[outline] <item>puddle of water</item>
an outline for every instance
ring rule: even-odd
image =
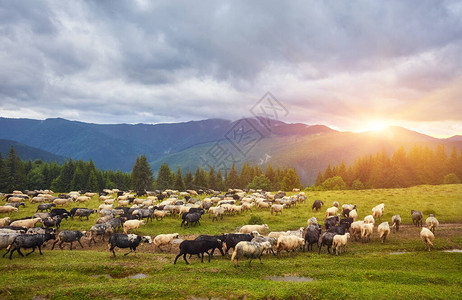
[[[92,275],[89,277],[95,278],[104,277],[108,279],[113,279],[113,277],[111,275],[107,274],[101,274],[97,275]]]
[[[138,279],[142,279],[148,277],[148,275],[142,273],[138,273],[138,274],[126,276],[124,277],[117,277],[117,279],[123,278]],[[109,274],[99,274],[97,275],[92,275],[89,277],[94,278],[104,277],[108,279],[116,279]]]
[[[389,255],[397,255],[404,254],[407,252],[393,252],[389,253]]]
[[[270,277],[265,277],[265,280],[279,281],[290,282],[311,282],[315,280],[315,279],[308,277],[290,276],[268,276]]]
[[[450,250],[444,250],[441,252],[456,253],[462,253],[462,250],[460,249],[452,249]]]
[[[140,279],[147,278],[148,276],[148,275],[141,273],[137,273],[139,274],[132,275],[125,278],[136,279]]]

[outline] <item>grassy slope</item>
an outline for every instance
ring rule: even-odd
[[[108,252],[101,250],[69,251],[45,250],[42,257],[35,253],[26,258],[2,259],[0,266],[0,279],[3,284],[0,290],[0,298],[29,298],[34,295],[57,297],[72,296],[76,298],[141,297],[186,298],[190,296],[212,297],[293,298],[451,298],[455,299],[460,297],[462,269],[461,253],[426,252],[418,236],[419,229],[408,225],[399,233],[393,234],[385,244],[381,246],[375,231],[371,243],[350,242],[345,253],[338,257],[327,255],[325,248],[320,255],[310,252],[297,254],[279,259],[267,255],[263,259],[263,266],[256,260],[249,268],[246,261],[241,261],[241,268],[234,268],[228,258],[218,257],[211,262],[202,264],[195,258],[190,259],[191,265],[186,266],[182,260],[173,266],[174,254],[152,253],[152,244],[140,247],[138,257],[120,255],[126,250],[119,250],[117,259],[111,258]],[[405,224],[411,223],[409,209],[421,209],[425,215],[434,212],[441,223],[462,222],[462,211],[461,207],[462,185],[423,186],[406,189],[316,192],[309,193],[307,203],[285,211],[283,216],[271,216],[268,211],[256,212],[274,230],[293,229],[306,225],[306,219],[314,215],[323,220],[324,210],[334,202],[358,204],[360,217],[364,217],[378,203],[385,203],[385,220],[390,220],[393,214],[400,213]],[[139,233],[154,235],[159,233],[178,232],[182,235],[201,233],[214,233],[229,232],[248,221],[249,213],[244,216],[226,217],[218,224],[205,217],[201,226],[188,229],[180,229],[178,219],[172,217],[162,222],[153,222],[141,228]],[[450,228],[442,227],[436,232],[435,249],[462,248],[462,227]],[[275,282],[263,279],[273,275],[292,275],[312,277],[315,282]],[[64,221],[63,229],[87,229],[94,223],[96,216],[92,216],[90,221]],[[322,212],[312,213],[310,207],[314,199],[321,199],[327,202]],[[145,279],[130,279],[121,277],[142,272],[150,276]],[[109,274],[120,279],[97,278],[89,277],[97,274]],[[29,215],[34,208],[30,205],[17,216]],[[413,252],[399,255],[388,255],[395,251]],[[97,206],[96,200],[88,206]]]

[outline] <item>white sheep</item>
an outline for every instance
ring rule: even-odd
[[[343,247],[343,252],[345,252],[347,242],[350,237],[350,234],[348,233],[343,234],[345,235],[335,235],[333,239],[333,245],[332,243],[333,251],[335,248],[336,254],[337,255],[338,255],[340,251],[339,247]]]
[[[32,219],[18,220],[11,223],[10,226],[23,227],[30,228],[35,227],[35,226],[37,222],[42,222],[42,219],[40,218],[34,218]]]
[[[336,216],[338,212],[339,208],[334,206],[329,208],[326,211],[325,217],[328,218],[330,216]]]
[[[379,207],[374,207],[372,210],[372,215],[374,219],[381,219],[383,212],[383,210]]]
[[[159,250],[163,251],[162,250],[160,247],[160,246],[165,245],[170,245],[170,249],[171,248],[171,244],[173,240],[179,238],[179,234],[178,233],[174,233],[172,234],[160,234],[155,237],[153,241],[154,245],[159,248]]]
[[[375,224],[375,220],[373,216],[371,215],[369,215],[364,218],[364,223],[369,224],[369,223],[371,224]]]
[[[124,230],[124,234],[127,234],[128,230],[133,229],[139,230],[138,229],[140,225],[145,225],[145,221],[143,220],[128,220],[124,222],[123,226]]]
[[[351,235],[355,238],[356,241],[359,238],[361,238],[361,232],[362,224],[364,224],[364,221],[354,221],[350,226],[350,231]]]
[[[337,207],[338,209],[339,205],[339,202],[338,201],[334,201],[332,205],[334,206],[332,207]]]
[[[269,230],[269,228],[267,224],[262,224],[264,225],[245,225],[240,228],[239,233],[253,233],[251,232],[256,231],[260,234],[262,234],[262,233],[265,229]]]
[[[118,206],[124,207],[128,206],[129,202],[128,200],[119,200],[118,202]]]
[[[19,209],[11,206],[0,206],[0,213],[6,213],[10,214],[12,212],[17,212],[18,210]]]
[[[103,209],[112,209],[113,207],[113,205],[110,205],[103,204],[99,205],[97,212],[98,211],[99,212]]]
[[[8,226],[11,221],[10,217],[3,217],[5,218],[0,218],[0,227],[7,226]]]
[[[242,205],[242,211],[246,211],[248,210],[252,211],[252,207],[254,206],[254,203],[244,202],[241,201]]]
[[[277,239],[281,236],[287,236],[288,234],[288,232],[286,231],[277,231],[273,232],[270,232],[268,235],[268,237]]]
[[[298,230],[290,231],[286,231],[287,235],[291,235],[303,238],[304,236],[304,227],[300,227]]]
[[[383,222],[378,226],[377,230],[379,234],[381,241],[382,245],[384,243],[386,239],[390,232],[390,227],[388,222]]]
[[[20,202],[19,203],[24,201],[24,198],[20,197],[10,197],[9,199],[8,197],[8,202],[11,203],[16,203]]]
[[[281,205],[282,204],[273,204],[271,207],[271,214],[272,216],[273,212],[277,215],[277,213],[278,213],[282,214],[283,210],[286,206],[285,204]]]
[[[433,246],[434,234],[427,228],[423,227],[420,233],[420,236],[425,245],[425,249],[427,249],[428,247],[428,251],[431,251],[431,249]]]
[[[366,240],[368,241],[370,240],[370,236],[373,232],[374,224],[370,223],[363,223],[361,227],[361,237]]]
[[[308,219],[307,222],[307,226],[316,225],[318,224],[318,221],[316,217],[312,217]]]
[[[104,200],[104,204],[109,205],[110,205],[114,204],[115,199],[113,198],[108,199]]]
[[[358,217],[358,215],[356,209],[354,209],[350,211],[349,213],[349,217],[350,217],[354,220],[352,221],[356,221]]]
[[[289,235],[287,236],[280,236],[277,241],[277,247],[276,245],[277,251],[277,256],[280,257],[280,254],[283,249],[289,253],[295,251],[295,249],[300,248],[300,246],[303,246],[304,242],[304,238],[296,237],[298,236]]]
[[[270,203],[263,201],[259,201],[261,202],[256,202],[256,206],[259,208],[268,208],[270,207]]]
[[[439,226],[439,222],[438,221],[434,216],[435,215],[431,214],[430,215],[426,220],[425,222],[429,230],[435,233],[436,228]]]
[[[234,251],[231,258],[231,261],[234,261],[234,266],[236,267],[240,266],[238,262],[241,257],[246,257],[250,258],[249,263],[249,267],[253,258],[257,258],[261,261],[261,257],[264,251],[271,249],[271,244],[269,241],[261,242],[263,243],[255,242],[241,241],[235,246]]]
[[[82,202],[87,202],[91,200],[91,198],[87,196],[80,196],[76,198],[75,201],[75,202],[84,203]]]
[[[69,201],[72,201],[69,199],[62,199],[58,198],[58,199],[53,200],[53,203],[57,206],[61,205],[62,206],[66,205]]]
[[[156,219],[158,222],[159,218],[160,218],[162,221],[164,217],[170,214],[170,212],[161,210],[155,210],[153,214],[153,215]]]

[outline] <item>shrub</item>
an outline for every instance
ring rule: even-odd
[[[336,177],[329,178],[322,183],[322,187],[328,190],[342,190],[346,188],[346,184],[342,178],[341,176],[334,176]]]
[[[446,184],[457,184],[461,183],[460,179],[458,177],[455,173],[450,173],[445,176],[443,181],[445,185]]]
[[[360,190],[365,188],[364,184],[358,179],[356,179],[352,184],[352,188],[355,190]]]
[[[260,225],[264,224],[264,223],[261,217],[260,216],[252,215],[251,215],[249,220],[248,223],[250,225]]]

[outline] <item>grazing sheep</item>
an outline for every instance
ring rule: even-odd
[[[103,204],[99,205],[99,206],[97,210],[99,212],[104,209],[113,209],[113,205],[110,205]]]
[[[317,211],[321,209],[322,205],[324,205],[324,202],[320,200],[315,200],[312,206],[312,210],[316,210]]]
[[[138,230],[139,226],[141,225],[145,225],[145,221],[143,220],[129,220],[125,222],[124,222],[123,226],[124,230],[124,234],[127,234],[128,230],[134,229]]]
[[[211,207],[209,210],[209,216],[210,218],[210,213],[213,213],[212,223],[215,219],[216,220],[218,221],[218,217],[220,216],[222,220],[225,212],[225,209],[222,207]]]
[[[81,202],[79,203],[87,202],[91,200],[91,198],[87,196],[80,196],[76,198],[75,201],[76,202]]]
[[[252,207],[256,204],[252,203],[242,203],[242,211],[248,211],[246,210],[252,211]]]
[[[162,251],[163,250],[159,247],[162,245],[170,245],[170,247],[173,240],[173,239],[177,239],[179,238],[179,234],[177,233],[173,233],[175,234],[160,234],[155,237],[153,241],[154,245]]]
[[[17,212],[18,210],[19,209],[14,207],[8,206],[0,206],[0,213],[6,213],[10,214],[12,212]]]
[[[118,200],[118,205],[124,207],[128,206],[129,202],[128,200]]]
[[[277,238],[266,237],[262,236],[257,236],[250,241],[252,242],[256,242],[261,243],[266,242],[270,242],[271,246],[271,248],[266,251],[268,254],[270,250],[273,255],[276,255],[273,250],[274,249],[272,248],[277,246]]]
[[[8,200],[9,203],[13,203],[22,202],[24,201],[24,198],[20,197],[9,197]]]
[[[429,230],[435,233],[436,228],[439,226],[439,222],[438,221],[434,216],[435,215],[431,214],[430,215],[426,220],[425,222]]]
[[[96,211],[97,210],[84,208],[80,208],[75,211],[75,216],[78,216],[80,221],[82,221],[82,217],[86,217],[88,221],[89,220],[89,216],[94,213],[96,213]]]
[[[40,218],[34,218],[32,219],[18,220],[11,223],[10,226],[23,227],[30,228],[35,227],[35,226],[37,222],[42,222],[42,219]]]
[[[263,243],[256,242],[240,241],[236,246],[232,255],[231,260],[234,261],[234,266],[239,268],[239,262],[238,262],[241,257],[249,257],[249,267],[253,258],[258,258],[262,264],[261,257],[264,251],[271,249],[271,244],[269,241],[261,242]]]
[[[252,233],[253,231],[257,231],[260,235],[265,229],[268,230],[269,230],[269,228],[267,224],[262,224],[264,225],[245,225],[240,228],[239,233]]]
[[[349,209],[351,212],[351,210],[355,210],[356,209],[356,205],[348,204],[343,204],[342,207],[342,209]]]
[[[5,218],[0,218],[0,227],[7,226],[8,226],[11,221],[10,217],[3,217]]]
[[[297,236],[289,235],[287,236],[280,236],[278,239],[276,249],[277,247],[277,256],[280,257],[280,254],[283,249],[289,253],[295,251],[295,249],[300,248],[304,243],[305,239]]]
[[[384,243],[386,239],[390,232],[389,222],[383,222],[378,226],[377,230],[379,234],[381,241],[382,245]]]
[[[345,252],[347,242],[350,237],[350,234],[348,233],[343,234],[345,235],[335,235],[333,238],[333,243],[332,245],[333,251],[335,250],[337,256],[338,256],[340,248],[341,247],[343,247],[343,252]]]
[[[336,216],[338,212],[339,208],[334,206],[329,208],[326,211],[325,218],[327,218],[331,216]]]
[[[330,227],[335,226],[340,222],[340,216],[338,215],[336,216],[332,216],[327,218],[324,223],[326,230],[329,230]]]
[[[392,217],[392,225],[393,231],[399,231],[399,227],[401,223],[401,219],[400,215],[395,215],[393,216]]]
[[[164,217],[170,214],[170,212],[161,210],[155,210],[153,214],[153,216],[157,219],[155,220],[159,221],[159,217],[162,221]]]
[[[13,203],[6,203],[5,206],[9,206],[14,207],[19,209],[20,205],[21,206],[25,207],[25,203],[23,202],[15,202]]]
[[[286,206],[286,204],[280,205],[282,204],[273,204],[271,207],[271,215],[273,215],[273,211],[277,216],[277,212],[278,213],[282,214],[283,210]]]
[[[338,201],[334,201],[332,205],[334,206],[332,207],[336,207],[339,208],[339,202]]]
[[[425,249],[429,248],[428,249],[428,251],[431,251],[431,249],[433,246],[434,235],[429,229],[424,227],[424,228],[421,229],[420,236],[425,245]]]
[[[373,216],[371,215],[369,215],[364,218],[364,223],[369,224],[375,224],[375,220]]]
[[[62,199],[58,198],[58,199],[53,200],[53,204],[55,204],[57,206],[63,206],[65,205],[70,201],[72,200],[68,199]]]
[[[363,223],[361,227],[361,238],[368,241],[370,240],[370,236],[373,232],[374,224],[370,223]]]
[[[18,235],[13,241],[7,248],[7,252],[3,256],[4,258],[6,254],[10,253],[9,259],[12,259],[12,255],[15,250],[22,256],[24,256],[20,250],[22,248],[28,249],[32,248],[32,252],[25,254],[27,256],[34,252],[37,246],[41,255],[43,255],[41,251],[41,246],[47,241],[55,238],[55,233],[47,233],[45,234],[40,234],[28,235],[26,234]]]
[[[42,203],[38,205],[36,212],[41,211],[41,212],[51,210],[53,206],[54,207],[55,207],[57,206],[53,203]]]
[[[33,216],[33,218],[41,218],[43,220],[51,216],[50,215],[49,213],[44,213],[40,212],[42,213],[35,213]]]
[[[422,227],[422,222],[423,216],[421,211],[419,211],[411,210],[412,219],[413,223],[416,227]]]
[[[113,233],[113,229],[111,225],[107,223],[102,223],[104,224],[97,224],[93,225],[90,229],[89,240],[89,246],[91,245],[91,241],[93,241],[96,245],[96,242],[95,237],[99,235],[103,236],[102,237],[103,242],[105,234],[111,234]]]
[[[298,230],[288,231],[287,230],[287,235],[297,236],[298,237],[303,238],[304,236],[304,227],[300,227]]]

